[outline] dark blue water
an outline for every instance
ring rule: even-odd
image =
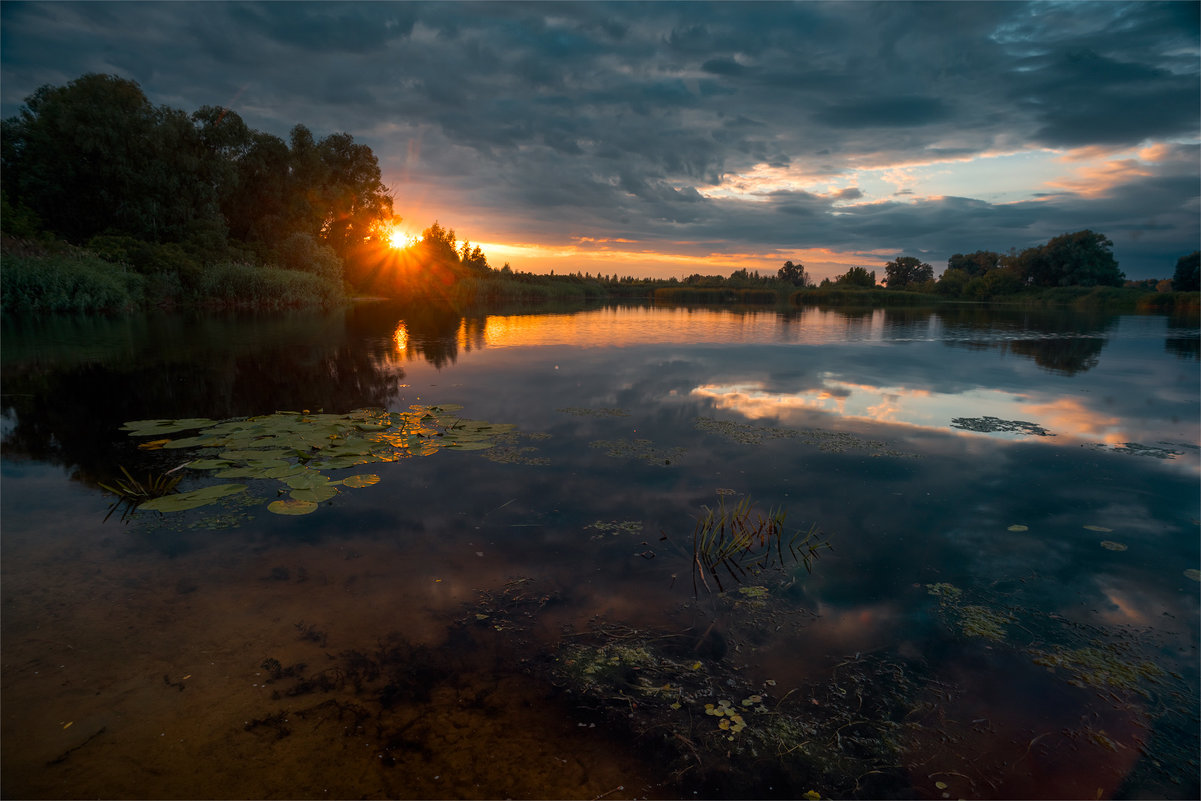
[[[557,312],[457,313],[368,305],[335,313],[5,321],[3,333],[2,598],[4,795],[16,797],[801,797],[1193,797],[1197,796],[1199,368],[1197,324],[1164,317],[974,309],[774,312],[632,306]],[[378,484],[341,491],[307,516],[272,515],[266,504],[289,491],[278,480],[246,479],[247,492],[190,512],[109,514],[115,477],[169,472],[206,452],[143,449],[119,427],[128,420],[200,417],[222,420],[291,411],[406,410],[458,403],[462,417],[517,426],[489,449],[426,455],[329,471],[331,477],[377,474]],[[807,568],[782,547],[763,573],[702,564],[692,540],[698,515],[747,500],[757,519],[783,511],[782,543],[799,531],[826,545]],[[180,491],[215,483],[211,472],[182,467]]]

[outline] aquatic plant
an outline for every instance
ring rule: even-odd
[[[816,524],[805,531],[786,532],[784,525],[786,513],[782,508],[764,513],[754,508],[752,500],[748,495],[732,507],[727,507],[724,495],[719,495],[716,508],[703,507],[692,533],[693,589],[695,595],[697,588],[697,578],[711,592],[707,577],[713,577],[719,592],[724,592],[721,576],[721,569],[737,584],[774,566],[782,567],[790,561],[802,563],[807,572],[812,572],[812,566],[822,548],[831,548],[829,541],[819,540]]]
[[[154,499],[160,498],[174,492],[182,479],[182,475],[171,475],[170,472],[156,475],[148,474],[145,482],[139,481],[123,466],[119,466],[125,477],[114,479],[113,484],[98,482],[100,487],[116,495],[118,499],[109,508],[105,521],[118,507],[124,507],[121,519],[126,519],[138,506]]]
[[[191,436],[152,441],[164,450],[196,449],[199,453],[185,465],[192,470],[210,471],[218,479],[263,479],[281,481],[289,498],[273,500],[267,510],[280,515],[307,515],[338,494],[340,488],[362,488],[379,482],[377,474],[361,474],[334,481],[324,472],[433,454],[441,450],[475,451],[492,448],[498,438],[510,434],[515,427],[465,419],[456,414],[462,407],[456,405],[434,406],[413,405],[408,412],[391,412],[381,409],[360,409],[344,414],[279,411],[274,414],[220,421],[203,418],[139,420],[126,423],[122,429],[132,436],[150,438],[195,431]],[[194,508],[246,489],[243,484],[221,484],[178,495],[140,508],[166,512]]]

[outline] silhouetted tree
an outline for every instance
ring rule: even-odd
[[[1172,289],[1179,291],[1198,291],[1201,287],[1201,251],[1195,251],[1188,255],[1180,257],[1177,262],[1172,282]]]
[[[782,267],[777,271],[777,279],[786,281],[796,286],[802,287],[807,286],[809,282],[808,277],[802,264],[795,264],[791,261],[786,261]]]
[[[900,256],[886,264],[884,282],[889,289],[898,289],[913,288],[933,279],[933,269],[931,265],[913,257]]]
[[[201,136],[182,112],[153,107],[137,83],[111,75],[87,74],[61,87],[43,86],[30,95],[17,115],[3,122],[1,163],[10,200],[33,211],[50,230],[77,244],[109,230],[156,242],[183,240],[193,227],[221,225]]]
[[[969,277],[979,277],[1000,266],[1001,255],[991,251],[977,251],[970,254],[955,254],[948,259],[947,270],[960,270]]]
[[[1038,287],[1073,286],[1121,286],[1124,278],[1112,253],[1113,242],[1102,234],[1087,230],[1057,236],[1044,245],[1024,250],[1017,258],[1015,265],[1026,284]]]
[[[874,271],[869,271],[863,267],[856,266],[848,269],[847,272],[836,277],[834,283],[847,286],[854,286],[872,288],[876,286],[876,276]]]

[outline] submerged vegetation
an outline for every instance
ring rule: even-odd
[[[716,508],[702,507],[691,536],[694,595],[697,589],[697,578],[707,590],[712,591],[707,578],[712,578],[719,592],[725,591],[720,574],[722,568],[735,583],[741,583],[773,567],[782,568],[789,562],[801,562],[809,573],[821,549],[831,547],[828,541],[819,540],[816,525],[806,531],[786,532],[784,524],[786,513],[782,508],[765,513],[755,508],[749,496],[744,497],[732,507],[727,507],[724,495],[719,494]]]

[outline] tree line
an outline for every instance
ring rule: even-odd
[[[1112,287],[1133,286],[1163,291],[1198,291],[1199,287],[1198,265],[1201,260],[1201,250],[1178,258],[1172,280],[1127,282],[1112,253],[1113,243],[1104,235],[1088,229],[1056,236],[1044,244],[1003,254],[985,250],[951,255],[940,278],[935,279],[933,265],[911,256],[899,256],[885,264],[882,282],[888,289],[931,293],[946,297],[982,300],[1018,293],[1026,289],[1046,289],[1060,287]],[[863,267],[854,267],[833,279],[824,279],[818,288],[834,286],[872,288],[877,286],[876,274]],[[788,261],[781,272],[793,265]]]
[[[294,125],[287,140],[249,127],[234,110],[209,105],[192,112],[151,104],[136,82],[110,75],[87,74],[63,86],[43,86],[28,97],[18,114],[1,122],[0,155],[3,233],[28,240],[49,235],[143,274],[157,276],[184,294],[202,284],[206,272],[230,263],[304,271],[341,289],[343,266],[364,241],[380,238],[393,221],[392,200],[372,150],[344,132],[318,138],[303,124]]]
[[[467,300],[473,297],[567,295],[650,296],[663,289],[703,297],[707,291],[783,297],[815,287],[805,266],[789,260],[773,275],[740,269],[727,276],[693,274],[681,279],[651,279],[583,274],[541,276],[490,265],[480,247],[457,239],[455,231],[433,223],[414,246],[401,250],[386,246],[397,217],[374,152],[345,132],[317,138],[303,123],[293,126],[287,140],[250,127],[231,109],[207,105],[191,113],[151,103],[136,82],[111,75],[86,74],[64,86],[43,86],[28,97],[17,115],[0,122],[0,228],[6,236],[3,308],[98,308],[207,300],[268,305],[340,300],[346,287],[359,293]],[[917,291],[946,297],[983,300],[1032,288],[1121,286],[1124,280],[1106,236],[1087,230],[1057,236],[1043,245],[1003,254],[987,251],[953,255],[937,281],[931,264],[902,255],[884,265],[881,283],[889,290]],[[876,271],[857,266],[815,288],[876,288]],[[1180,258],[1170,288],[1185,291],[1198,289],[1198,252]],[[36,259],[29,243],[53,241],[77,247],[58,260]]]

